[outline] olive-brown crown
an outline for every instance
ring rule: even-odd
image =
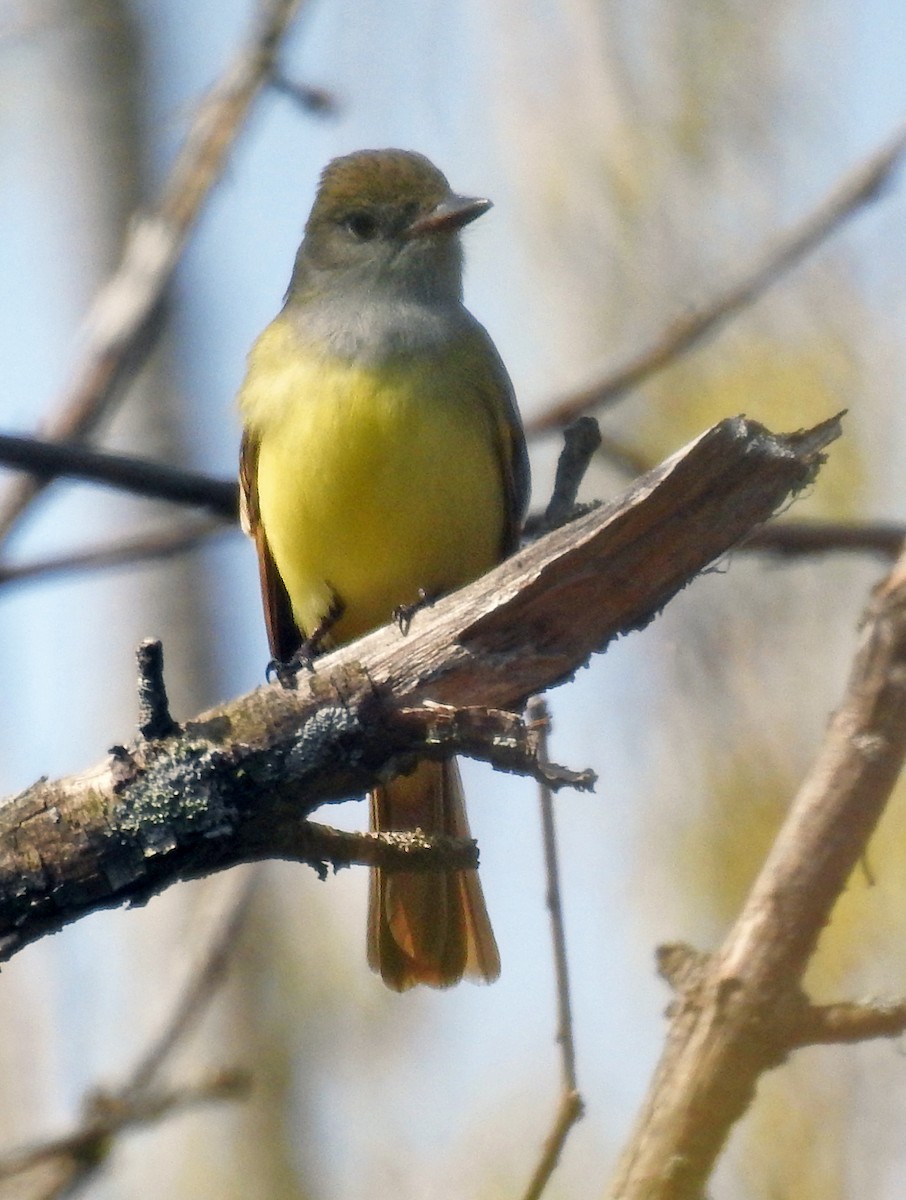
[[[462,250],[458,235],[462,227],[490,207],[490,202],[453,194],[444,175],[423,154],[395,149],[360,151],[332,160],[326,168],[297,254],[286,303],[309,314],[329,306],[335,324],[341,319],[335,315],[339,300],[348,308],[395,301],[448,305],[462,301]],[[341,321],[350,320],[347,310]]]
[[[451,191],[447,178],[427,158],[416,152],[394,149],[358,151],[332,160],[323,171],[316,199],[306,226],[306,235],[325,222],[355,221],[357,215],[397,213],[402,225],[420,215],[431,211]]]

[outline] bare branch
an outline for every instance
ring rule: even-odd
[[[92,449],[80,443],[48,441],[44,439],[0,434],[0,463],[26,470],[43,482],[60,476],[113,486],[137,495],[200,507],[218,516],[234,521],[238,520],[238,485],[235,480],[223,480],[139,458]]]
[[[568,966],[559,879],[559,868],[551,789],[542,781],[539,791],[547,884],[547,905],[549,912],[557,994],[558,1021],[556,1038],[561,1052],[561,1094],[553,1124],[544,1145],[540,1159],[524,1196],[524,1200],[538,1200],[555,1170],[570,1130],[584,1113],[584,1105],[578,1089]],[[539,756],[543,762],[547,760],[547,734],[550,722],[547,706],[541,697],[532,697],[528,707],[529,717],[538,730],[540,741]]]
[[[140,645],[137,652],[137,661],[139,672],[138,696],[139,702],[138,730],[142,737],[149,740],[156,740],[178,734],[181,730],[170,714],[163,674],[163,655],[161,641],[154,639],[145,639]]]
[[[273,73],[277,50],[302,0],[269,0],[257,10],[254,27],[230,66],[202,102],[155,209],[136,221],[128,238],[120,266],[97,297],[84,332],[84,349],[71,386],[41,430],[46,438],[59,441],[87,436],[97,425],[155,342],[161,303],[184,244],[203,203],[222,171],[255,97]],[[0,507],[0,541],[9,531],[32,499],[45,485],[44,481],[31,477],[16,481]]]
[[[524,1195],[524,1200],[537,1200],[542,1194],[558,1162],[567,1138],[572,1128],[584,1116],[584,1103],[578,1091],[564,1091],[561,1096],[553,1124],[544,1144],[541,1157],[532,1180]]]
[[[426,747],[446,755],[456,753],[491,763],[497,769],[531,777],[554,791],[566,786],[582,790],[593,790],[596,780],[595,773],[589,770],[574,771],[550,762],[543,748],[544,732],[535,720],[525,721],[515,713],[472,706],[458,708],[426,700],[420,708],[400,710],[399,717],[404,724],[410,723],[423,739]]]
[[[105,1164],[114,1138],[130,1127],[158,1120],[191,1105],[214,1100],[241,1099],[247,1094],[250,1080],[246,1073],[223,1068],[202,1081],[168,1088],[160,1087],[160,1078],[174,1051],[208,1007],[225,977],[227,965],[249,906],[257,876],[231,877],[237,881],[233,894],[206,935],[202,951],[188,975],[160,1035],[152,1041],[125,1083],[116,1090],[94,1089],[84,1098],[82,1122],[72,1131],[0,1157],[0,1180],[14,1180],[18,1194],[46,1200],[72,1194],[76,1186],[83,1187]]]
[[[874,1001],[859,1003],[837,1003],[820,1006],[807,1005],[803,1008],[798,1026],[791,1035],[791,1045],[798,1046],[850,1043],[872,1039],[898,1037],[906,1033],[906,1000],[891,1001]]]
[[[547,884],[546,901],[550,916],[551,938],[557,988],[558,1024],[556,1039],[561,1048],[563,1090],[567,1093],[578,1092],[568,965],[560,888],[559,866],[551,789],[542,781],[539,791]],[[538,729],[540,737],[539,755],[543,762],[548,760],[548,732],[551,718],[543,697],[533,697],[529,704],[529,718]]]
[[[834,1023],[829,1010],[805,1011],[799,984],[834,904],[865,849],[900,772],[906,750],[906,554],[875,592],[863,620],[861,641],[843,701],[831,721],[826,737],[739,917],[720,951],[708,959],[680,955],[670,972],[683,986],[674,1008],[668,1042],[632,1138],[620,1162],[609,1195],[624,1200],[687,1200],[700,1197],[717,1155],[733,1125],[751,1102],[759,1075],[782,1061],[793,1047],[815,1039],[807,1033],[823,1025],[827,1035]],[[836,1020],[842,1027],[842,1009],[836,1008]]]
[[[202,521],[180,526],[171,530],[162,530],[112,541],[107,545],[72,553],[33,560],[23,563],[0,564],[0,586],[37,583],[56,575],[109,568],[168,558],[194,549],[214,535],[223,533],[230,528],[219,521]]]
[[[895,523],[873,522],[794,521],[784,520],[754,531],[736,550],[761,552],[787,558],[833,552],[872,553],[892,559],[899,555],[906,540],[906,527]]]
[[[519,708],[530,694],[565,680],[583,662],[619,634],[644,626],[682,586],[812,480],[840,426],[835,419],[809,431],[780,437],[739,418],[722,422],[633,486],[629,493],[535,542],[474,583],[415,615],[408,637],[391,625],[318,660],[318,670],[297,676],[298,691],[269,686],[190,721],[173,737],[113,747],[108,758],[84,774],[53,782],[41,781],[0,808],[0,958],[98,907],[141,902],[173,882],[265,857],[289,857],[317,866],[339,861],[336,848],[305,818],[321,804],[355,795],[419,757],[476,750],[474,722],[459,742],[452,731],[437,741],[437,708],[420,727],[411,710],[426,703],[469,709]],[[361,857],[366,835],[347,835],[344,844]],[[488,758],[502,753],[490,739]],[[474,846],[449,848],[468,855]]]
[[[580,417],[564,429],[564,446],[559,456],[552,496],[542,517],[538,520],[527,524],[526,533],[530,536],[537,536],[561,525],[576,515],[576,503],[578,492],[592,458],[601,445],[602,439],[597,420],[591,417]]]
[[[279,72],[272,74],[271,83],[272,89],[287,96],[307,112],[322,116],[335,116],[339,114],[340,106],[334,93],[322,88],[294,81]]]
[[[760,297],[764,291],[821,245],[848,220],[883,192],[906,150],[906,129],[900,129],[891,140],[838,182],[816,208],[777,241],[743,277],[701,307],[692,309],[669,325],[652,342],[597,383],[552,403],[526,424],[528,434],[539,434],[565,425],[583,413],[614,403],[635,387],[698,345],[705,337]]]
[[[0,1181],[13,1179],[46,1167],[41,1176],[43,1183],[40,1193],[42,1200],[65,1196],[102,1165],[111,1147],[111,1139],[127,1128],[152,1123],[185,1108],[214,1101],[243,1098],[249,1091],[249,1075],[245,1072],[226,1070],[196,1082],[169,1089],[143,1092],[141,1096],[128,1101],[98,1093],[94,1098],[93,1111],[79,1128],[71,1133],[12,1153],[0,1159]]]

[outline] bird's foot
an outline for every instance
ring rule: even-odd
[[[287,661],[271,660],[266,670],[266,678],[268,682],[277,681],[283,688],[295,689],[298,674],[302,671],[314,671],[314,660],[324,652],[324,643],[332,629],[341,618],[345,610],[345,605],[336,592],[334,592],[330,608],[311,634],[305,638]]]
[[[402,635],[407,636],[413,618],[420,609],[432,606],[438,595],[428,593],[425,589],[419,588],[417,593],[418,597],[416,601],[409,604],[396,606],[392,613],[392,619],[398,626]]]

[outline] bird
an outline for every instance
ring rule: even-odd
[[[510,378],[489,334],[464,306],[462,229],[491,208],[491,201],[458,194],[428,158],[412,150],[362,150],[333,159],[322,172],[281,310],[252,346],[238,400],[243,429],[239,464],[243,523],[256,545],[267,633],[274,662],[285,665],[350,641],[482,575],[517,548],[531,484],[525,440]],[[371,868],[367,961],[389,987],[401,992],[420,984],[444,988],[463,979],[491,982],[499,975],[501,961],[476,870],[393,872]],[[370,792],[370,824],[375,831],[422,829],[425,833],[470,837],[460,776],[455,761],[422,760]]]

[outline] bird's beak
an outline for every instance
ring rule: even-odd
[[[471,198],[452,193],[439,202],[433,210],[418,218],[409,225],[405,232],[407,238],[417,238],[441,233],[456,232],[492,207],[492,203],[489,199]]]

